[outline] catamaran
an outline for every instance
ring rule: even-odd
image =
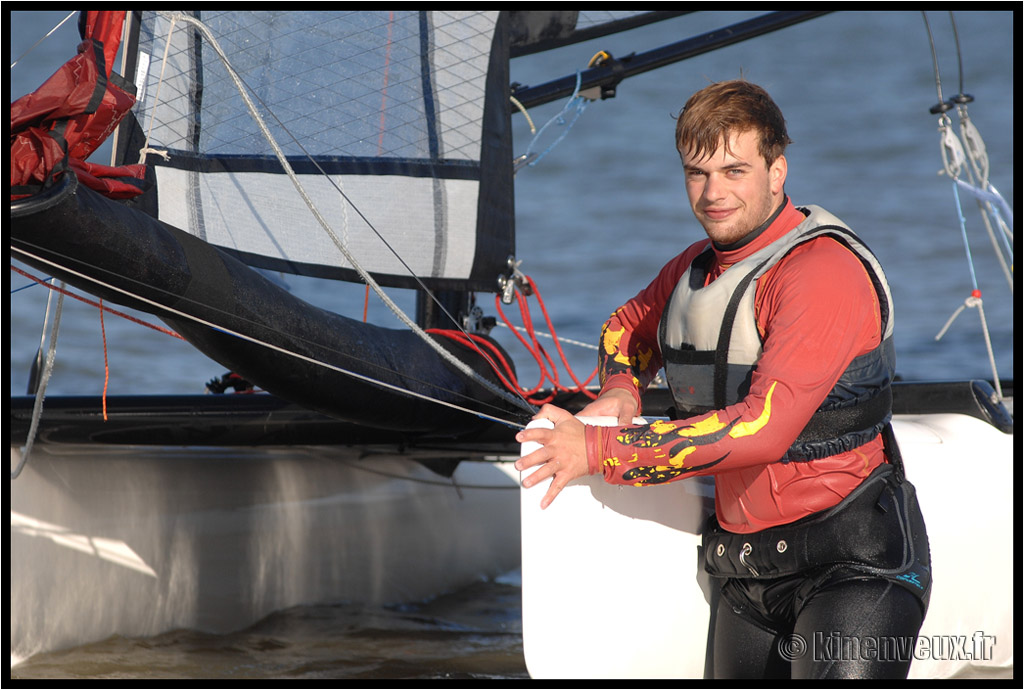
[[[510,125],[514,112],[555,100],[609,98],[624,78],[815,18],[822,12],[774,12],[629,58],[596,57],[587,70],[533,87],[509,84],[509,60],[687,13],[491,12],[82,12],[79,52],[39,90],[12,104],[10,254],[26,275],[64,294],[91,300],[108,314],[124,306],[149,314],[230,372],[211,388],[260,392],[250,395],[45,397],[59,330],[59,307],[47,313],[49,347],[41,346],[28,396],[11,399],[11,660],[116,634],[152,635],[177,626],[232,631],[287,605],[334,600],[390,601],[420,599],[522,565],[526,661],[534,677],[701,677],[708,602],[693,556],[714,486],[700,481],[621,491],[585,480],[570,488],[563,509],[540,515],[532,491],[519,492],[512,437],[545,399],[578,410],[594,393],[588,382],[524,391],[476,295],[494,292],[497,309],[536,292],[516,262],[513,177],[535,154],[515,160]],[[996,374],[991,381],[897,386],[895,429],[921,496],[942,496],[954,462],[974,452],[1008,496],[964,496],[963,501],[986,501],[993,524],[1012,525],[1011,421]],[[625,566],[684,573],[672,615],[598,606],[586,595],[562,611],[535,586],[552,569],[614,568]],[[985,605],[962,617],[955,600],[973,575],[958,549],[978,526],[943,520],[941,505],[928,512],[934,561],[950,578],[936,584],[924,635],[986,633],[1012,640],[1012,613]],[[363,283],[396,313],[401,328],[384,328],[314,306],[277,285],[267,271]],[[592,519],[631,533],[635,554],[557,548],[545,535]],[[666,653],[601,658],[591,641],[611,626],[665,628]],[[1012,213],[998,195],[951,163],[952,175],[980,196],[997,232],[1012,232]],[[911,674],[927,677],[1012,670],[1012,656],[996,655],[981,665],[915,663]],[[1009,593],[1012,550],[987,556],[990,590]],[[570,666],[546,653],[549,637],[578,638],[582,647]],[[417,291],[416,315],[408,316],[384,291],[392,286]],[[644,561],[645,539],[676,544],[670,561]],[[86,162],[109,135],[115,136],[112,166]],[[667,390],[652,389],[644,409],[667,409]],[[522,341],[541,361],[550,357],[532,334]]]

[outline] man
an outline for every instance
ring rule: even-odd
[[[611,483],[647,485],[707,474],[715,475],[716,511],[704,535],[704,566],[720,585],[722,605],[712,609],[713,669],[716,677],[905,677],[927,605],[930,577],[927,538],[912,486],[905,481],[890,426],[893,365],[891,296],[879,263],[851,230],[821,208],[796,208],[785,194],[787,133],[781,112],[763,89],[744,80],[712,84],[691,97],[677,122],[676,136],[692,210],[708,236],[669,262],[649,286],[612,315],[601,333],[601,394],[580,416],[615,416],[621,427],[586,427],[566,411],[547,404],[536,417],[552,420],[555,429],[524,429],[516,439],[543,444],[517,463],[518,469],[538,468],[522,482],[528,487],[552,478],[541,505],[546,508],[570,480],[599,472]],[[641,407],[641,393],[663,365],[675,404],[673,420],[630,426]],[[900,638],[904,652],[869,653],[868,646]],[[822,647],[797,654],[787,645],[795,639]]]

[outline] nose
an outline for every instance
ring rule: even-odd
[[[713,202],[724,198],[725,194],[725,186],[720,176],[714,173],[705,176],[704,183],[701,196],[708,202]]]

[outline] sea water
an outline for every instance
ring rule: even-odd
[[[513,115],[516,153],[548,150],[567,128],[566,136],[537,163],[516,176],[516,257],[537,285],[560,338],[592,343],[607,315],[643,287],[669,258],[703,235],[687,209],[679,160],[673,146],[674,118],[689,94],[710,82],[743,76],[766,87],[786,114],[791,138],[787,192],[797,204],[819,204],[852,225],[886,266],[896,305],[898,373],[906,380],[993,379],[977,307],[964,309],[940,341],[935,336],[976,287],[980,290],[999,377],[1013,379],[1015,339],[1012,293],[972,200],[962,194],[958,207],[949,179],[937,173],[942,167],[937,116],[928,112],[938,99],[931,51],[921,12],[900,12],[841,12],[624,81],[614,99],[592,102],[577,119],[558,119],[537,142],[522,114]],[[527,675],[522,651],[518,571],[427,602],[366,609],[357,602],[297,608],[279,612],[248,630],[218,636],[179,630],[145,640],[117,638],[29,659],[11,670],[16,678],[515,678]],[[201,393],[206,381],[225,372],[222,367],[166,335],[108,315],[102,328],[97,309],[66,298],[49,394],[99,395],[103,390],[106,359],[109,394]],[[986,142],[993,184],[1014,204],[1015,13],[979,11],[955,13],[963,64],[963,91],[974,96],[969,115]],[[532,86],[581,71],[600,49],[619,59],[745,19],[751,12],[699,12],[656,26],[513,62],[513,81]],[[47,292],[11,271],[10,395],[23,395],[41,335]],[[12,100],[35,88],[72,54],[77,40],[72,20],[10,70]],[[961,90],[960,73],[948,12],[929,12],[945,99]],[[59,12],[12,12],[8,18],[12,62],[66,15]],[[351,315],[363,312],[364,290],[339,286],[327,291],[303,279],[280,277],[296,294]],[[494,331],[515,357],[522,382],[532,385],[538,371],[508,331]],[[571,365],[581,380],[594,369],[593,348],[565,348]],[[530,110],[536,129],[560,114],[564,101]],[[368,320],[396,327],[393,315],[371,298]],[[411,311],[414,298],[399,291],[394,299]],[[494,315],[492,296],[480,296],[486,314]]]

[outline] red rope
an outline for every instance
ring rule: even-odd
[[[50,289],[115,315],[173,337],[184,340],[182,336],[173,331],[147,322],[119,311],[112,309],[101,304],[51,284],[28,273],[19,269],[12,265],[10,269]]]
[[[560,384],[558,369],[551,356],[538,340],[528,302],[520,290],[515,293],[523,325],[522,329],[514,327],[505,314],[499,296],[495,297],[496,308],[501,318],[535,360],[540,371],[538,383],[528,390],[521,386],[511,367],[498,349],[489,341],[478,336],[465,334],[459,331],[432,329],[429,333],[447,337],[471,347],[473,343],[484,346],[494,357],[482,352],[497,376],[508,389],[521,395],[532,404],[540,405],[551,401],[558,392],[582,393],[592,399],[597,396],[585,387],[597,376],[598,366],[583,383],[578,380],[564,353],[541,295],[532,279],[526,277],[531,293],[535,295],[562,363],[576,387],[569,388]],[[544,397],[535,396],[548,381],[551,385],[551,391]]]
[[[490,355],[486,352],[479,352],[487,361],[500,381],[510,390],[514,391],[519,389],[515,376],[508,362],[492,342],[478,335],[464,333],[456,330],[429,329],[425,332],[436,335],[446,337],[472,349],[478,349],[474,345],[483,347],[490,351]]]
[[[569,364],[562,348],[556,334],[555,329],[539,291],[534,282],[529,276],[525,277],[530,286],[532,291],[537,297],[538,303],[544,315],[547,326],[558,351],[562,362],[573,381],[577,385],[577,390],[584,393],[594,400],[597,396],[584,388],[594,379],[598,372],[598,367],[596,364],[594,370],[584,383],[580,383]]]

